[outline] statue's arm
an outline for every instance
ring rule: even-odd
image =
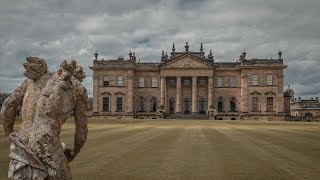
[[[77,104],[75,107],[74,112],[74,114],[76,129],[74,140],[74,145],[72,159],[69,159],[71,162],[80,151],[87,139],[87,134],[88,130],[87,125],[87,92],[84,88],[84,92],[81,94]]]
[[[26,80],[8,97],[7,97],[2,106],[0,117],[2,119],[3,125],[5,131],[5,135],[7,136],[13,132],[14,124],[16,116],[18,106],[22,105],[23,100],[27,87],[28,81]]]

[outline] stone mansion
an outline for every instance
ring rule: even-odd
[[[217,111],[217,119],[226,119],[279,120],[283,120],[286,114],[285,101],[283,89],[283,80],[284,76],[283,71],[287,66],[283,63],[282,54],[279,50],[277,59],[247,59],[245,51],[241,53],[239,59],[234,62],[216,62],[211,49],[206,56],[201,42],[199,51],[195,52],[189,51],[189,46],[187,42],[185,46],[185,51],[181,52],[177,52],[173,43],[172,51],[169,55],[163,51],[159,62],[142,62],[138,61],[134,52],[129,54],[129,58],[125,59],[121,56],[115,60],[110,60],[98,59],[98,53],[96,52],[92,67],[89,68],[93,70],[93,115],[100,116],[155,116],[157,111],[162,108],[172,116],[180,114],[191,117],[195,115],[203,114],[211,107]]]

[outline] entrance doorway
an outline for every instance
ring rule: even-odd
[[[184,101],[184,114],[190,114],[190,99],[189,98],[185,98]]]
[[[204,98],[200,98],[199,103],[199,114],[205,114],[205,99]]]
[[[169,114],[174,114],[175,112],[174,108],[175,106],[175,100],[172,98],[170,98],[169,101]]]

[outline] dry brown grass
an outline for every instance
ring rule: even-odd
[[[171,120],[106,120],[102,119],[90,119],[88,141],[78,156],[70,165],[74,179],[192,179],[319,179],[320,175],[320,123],[280,122],[219,121]],[[9,143],[3,136],[2,128],[0,134],[1,147],[0,152],[0,179],[6,179],[8,162]],[[74,123],[69,119],[62,129],[62,140],[69,146],[73,143]]]

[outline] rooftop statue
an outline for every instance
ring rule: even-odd
[[[8,175],[9,179],[71,179],[71,173],[68,163],[72,161],[80,151],[86,140],[87,136],[87,91],[80,82],[85,76],[81,66],[77,66],[76,61],[65,61],[60,65],[60,69],[55,73],[51,73],[46,80],[42,82],[36,97],[31,91],[27,92],[28,87],[35,83],[34,78],[31,82],[24,84],[14,92],[20,96],[15,95],[8,101],[15,102],[10,104],[5,103],[0,115],[2,116],[7,136],[10,132],[9,138],[12,143],[10,147],[11,152],[10,154],[11,160]],[[76,126],[75,140],[73,149],[63,147],[60,141],[60,135],[61,127],[72,111],[74,115]],[[31,115],[28,119],[23,114],[22,122],[23,124],[17,133],[11,133],[14,120],[13,115],[4,115],[6,112],[10,114],[14,112],[15,105],[20,103],[21,96],[25,99],[31,98],[27,101],[24,101],[22,109],[28,108],[33,110]],[[27,77],[34,77],[41,73],[34,73],[30,72]],[[24,136],[21,132],[27,129],[28,133]],[[42,73],[42,77],[46,73]]]

